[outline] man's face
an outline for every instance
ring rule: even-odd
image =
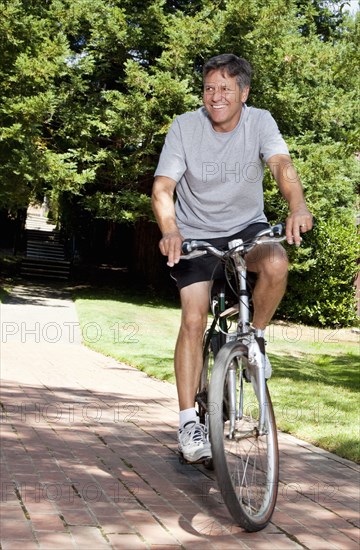
[[[209,72],[204,81],[204,86],[203,103],[211,119],[214,130],[220,132],[228,132],[234,129],[239,121],[243,104],[247,99],[249,92],[249,87],[244,88],[244,90],[240,89],[236,81],[236,77],[231,77],[225,72],[218,70],[214,70]]]

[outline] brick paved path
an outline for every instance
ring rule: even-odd
[[[81,345],[74,305],[63,292],[47,291],[42,287],[27,286],[14,288],[13,298],[1,307],[2,332],[1,339],[2,411],[1,546],[3,550],[57,549],[64,550],[81,548],[90,550],[113,549],[227,549],[265,550],[298,549],[350,550],[359,548],[359,467],[289,436],[280,435],[281,457],[281,482],[277,507],[271,524],[261,533],[249,534],[234,524],[221,500],[212,472],[196,467],[181,465],[176,455],[177,400],[174,386],[151,379],[139,371],[89,350]]]

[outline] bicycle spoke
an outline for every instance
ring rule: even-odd
[[[251,382],[242,383],[241,378],[237,372],[236,381],[236,403],[242,403],[243,413],[239,414],[229,439],[229,421],[223,422],[220,414],[210,415],[210,424],[212,448],[216,473],[219,484],[224,500],[233,516],[239,524],[249,531],[255,531],[264,528],[270,520],[276,501],[278,477],[278,455],[276,430],[269,393],[265,399],[267,403],[265,419],[266,434],[260,436],[258,428],[259,406],[257,394]],[[231,346],[220,351],[214,368],[210,386],[211,402],[215,402],[218,410],[227,393],[228,371],[233,377],[235,364],[237,369],[242,369],[242,357],[240,356],[234,361],[233,353],[229,352]]]

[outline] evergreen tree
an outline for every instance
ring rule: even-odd
[[[95,218],[136,225],[138,235],[147,235],[149,226],[157,240],[156,226],[142,225],[152,218],[149,201],[153,172],[167,131],[174,116],[201,105],[201,68],[207,58],[218,53],[231,52],[249,59],[255,70],[249,104],[271,111],[291,149],[291,153],[304,185],[309,204],[318,220],[318,229],[307,236],[303,249],[289,251],[292,261],[289,290],[280,311],[283,317],[320,324],[345,324],[354,319],[352,282],[356,271],[357,236],[354,223],[355,193],[359,180],[359,164],[355,153],[359,151],[358,107],[359,101],[359,19],[345,14],[346,2],[331,1],[259,0],[149,0],[145,1],[121,0],[0,0],[0,91],[1,95],[0,126],[0,208],[19,209],[47,194],[69,232],[82,229],[81,221]],[[268,172],[265,180],[267,213],[271,222],[286,218],[286,208]],[[155,269],[157,249],[154,241],[152,256],[145,262],[145,246],[136,256],[141,257],[143,269]],[[323,283],[318,285],[317,273],[322,273]],[[345,252],[338,255],[340,243]]]

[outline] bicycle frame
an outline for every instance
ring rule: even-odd
[[[212,452],[211,462],[225,503],[236,522],[250,532],[262,529],[270,522],[276,503],[279,474],[278,447],[275,417],[265,377],[265,367],[263,343],[263,335],[251,327],[251,298],[250,283],[245,259],[247,254],[255,245],[285,240],[283,223],[257,233],[254,239],[244,242],[238,239],[229,242],[226,252],[205,241],[183,241],[183,253],[188,255],[205,251],[224,261],[227,284],[236,296],[236,304],[227,308],[224,291],[217,294],[217,298],[211,302],[213,319],[204,339],[204,364],[198,397],[205,397],[201,405],[205,422],[209,427]]]
[[[229,249],[232,250],[231,257],[233,261],[237,276],[239,285],[239,312],[237,324],[237,334],[236,339],[244,344],[243,352],[248,364],[248,370],[254,375],[256,387],[256,391],[259,401],[260,406],[258,431],[260,436],[266,434],[265,425],[265,409],[267,405],[266,398],[266,385],[264,368],[260,352],[257,347],[254,337],[250,332],[249,295],[247,287],[247,269],[243,253],[243,241],[240,239],[229,242]],[[229,398],[230,399],[229,406],[230,424],[229,437],[230,439],[235,428],[236,419],[241,417],[242,413],[242,403],[235,404],[236,387],[235,370],[232,376],[231,372],[228,380]],[[249,357],[248,343],[251,343],[253,350],[255,347],[255,354]],[[238,346],[234,345],[234,357],[239,354]]]
[[[243,242],[242,240],[234,240],[228,243],[230,249],[234,248],[236,252],[232,253],[232,257],[236,271],[239,284],[239,309],[238,328],[238,332],[240,335],[249,332],[250,323],[249,306],[249,296],[247,288],[247,267],[244,259],[240,252]]]
[[[265,371],[260,350],[253,334],[250,330],[249,297],[247,286],[247,269],[244,255],[261,242],[269,243],[282,241],[286,238],[283,236],[284,224],[279,224],[257,234],[250,247],[240,239],[234,239],[228,243],[229,252],[224,253],[205,241],[184,241],[183,246],[184,258],[188,258],[203,254],[205,250],[219,258],[227,257],[232,259],[239,285],[238,300],[239,311],[237,324],[236,341],[224,345],[233,345],[234,358],[239,352],[237,345],[239,341],[243,344],[242,354],[247,362],[247,369],[254,384],[254,389],[258,398],[260,406],[258,428],[259,435],[265,435],[265,413],[267,404],[266,397],[266,388]],[[219,313],[214,313],[214,320],[208,333],[209,342],[217,323],[222,333],[226,332],[226,318],[234,314],[234,309],[220,311],[225,301],[223,296],[223,301],[219,302]],[[240,404],[238,413],[236,413],[236,404],[231,403],[231,417],[230,426],[235,426],[236,414],[241,415]],[[229,380],[230,394],[235,396],[236,380]],[[265,241],[261,240],[264,236],[269,238]]]

